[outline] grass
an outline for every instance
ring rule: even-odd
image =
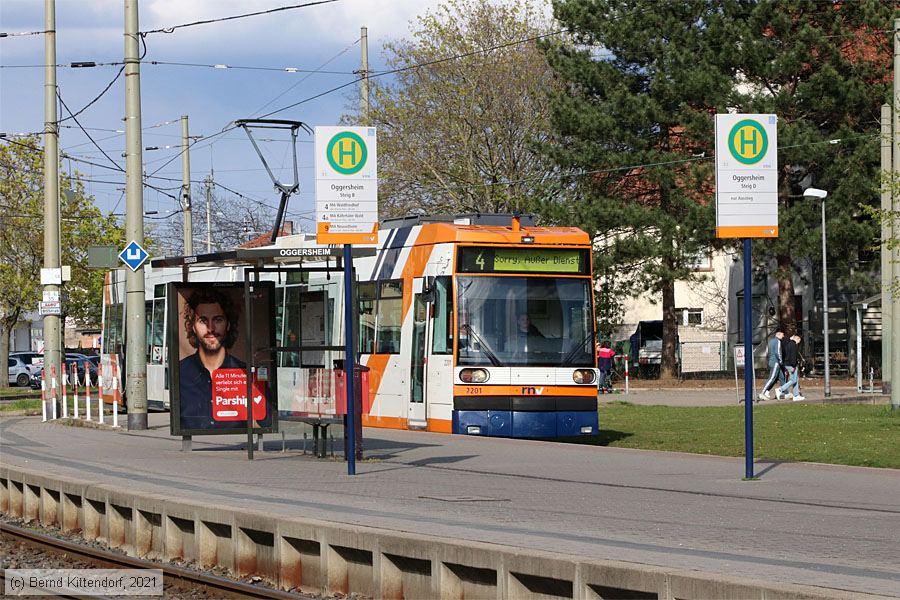
[[[900,411],[892,413],[890,406],[872,405],[783,404],[754,407],[755,459],[791,462],[799,461],[900,469]],[[729,456],[744,456],[744,406],[701,407],[638,406],[623,402],[614,402],[599,407],[600,433],[590,438],[571,438],[566,441],[614,447],[635,448]]]
[[[41,393],[40,390],[33,390],[29,387],[0,387],[0,399],[15,397],[25,396],[39,398]]]
[[[40,414],[41,410],[41,399],[25,399],[23,400],[15,400],[11,402],[0,404],[0,414],[8,412],[24,412],[28,414]]]

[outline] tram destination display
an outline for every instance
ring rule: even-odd
[[[530,273],[581,274],[586,274],[589,267],[587,251],[580,249],[531,248],[475,247],[460,247],[458,254],[458,272],[471,273]]]
[[[270,282],[255,282],[251,291],[252,315],[244,314],[244,283],[189,282],[168,284],[169,310],[168,318],[169,388],[171,405],[170,426],[172,435],[237,434],[247,432],[247,405],[251,406],[254,433],[267,433],[275,431],[277,415],[274,364],[271,360],[271,350],[274,345],[274,284]],[[256,367],[251,372],[252,392],[249,404],[247,397],[248,366]],[[253,352],[247,348],[247,325],[253,328]]]

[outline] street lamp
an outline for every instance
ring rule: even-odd
[[[825,206],[825,202],[828,192],[817,188],[807,188],[803,193],[804,197],[811,198],[821,199],[822,244],[822,274],[823,296],[823,325],[824,347],[824,396],[829,398],[831,394],[830,377],[830,352],[829,343],[828,304],[827,269],[827,258]]]

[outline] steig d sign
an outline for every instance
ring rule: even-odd
[[[716,118],[716,235],[721,238],[778,237],[778,209],[777,116],[769,114],[718,114]]]

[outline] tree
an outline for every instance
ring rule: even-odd
[[[40,270],[43,265],[43,153],[35,137],[12,141],[0,147],[0,207],[4,213],[0,218],[0,382],[8,382],[7,361],[10,335],[26,312],[35,311],[41,298]],[[89,270],[87,264],[87,246],[92,245],[107,245],[123,246],[124,235],[113,216],[103,216],[86,192],[77,172],[72,176],[60,173],[60,209],[61,263],[71,266],[72,279],[63,286],[64,314],[82,325],[100,326],[103,274],[102,270]]]
[[[758,262],[777,264],[780,327],[789,332],[796,329],[793,274],[798,263],[821,252],[820,205],[802,196],[803,189],[812,186],[828,190],[827,222],[829,278],[839,286],[867,295],[879,287],[870,268],[859,269],[860,259],[869,253],[879,235],[877,222],[865,214],[864,207],[878,204],[880,105],[890,100],[891,23],[898,9],[881,0],[856,0],[844,2],[820,2],[813,0],[783,0],[733,4],[729,13],[742,53],[738,74],[742,92],[735,104],[741,113],[774,113],[778,116],[779,170],[779,237],[755,245]]]
[[[595,235],[595,271],[609,294],[653,292],[662,296],[663,328],[662,378],[675,375],[677,326],[674,295],[675,281],[693,278],[695,257],[715,243],[712,198],[712,165],[701,158],[713,153],[713,113],[725,106],[733,88],[729,33],[720,1],[660,2],[653,0],[554,0],[554,15],[571,34],[573,42],[545,43],[545,56],[563,84],[551,97],[553,124],[563,143],[548,146],[546,150],[563,171],[576,171],[574,202],[555,207],[559,219],[575,222]],[[601,311],[608,298],[598,298]]]
[[[203,184],[195,186],[192,196],[192,221],[194,254],[206,253],[207,227],[207,202],[209,205],[209,236],[213,251],[233,249],[250,239],[271,231],[275,221],[275,209],[261,201],[217,185],[209,176]],[[148,249],[153,255],[179,256],[184,254],[184,214],[181,209],[170,215],[157,218],[147,217],[153,240]],[[291,221],[291,212],[287,211],[286,221]]]
[[[411,39],[390,42],[384,47],[389,68],[399,70],[393,83],[373,80],[373,95],[367,123],[379,127],[379,199],[383,214],[395,216],[420,211],[430,214],[444,212],[500,212],[529,209],[529,200],[558,193],[553,165],[535,149],[535,143],[547,140],[550,131],[546,89],[554,86],[552,74],[534,40],[549,31],[533,1],[497,4],[488,0],[450,0],[417,20]],[[357,108],[342,121],[356,123],[364,121]]]

